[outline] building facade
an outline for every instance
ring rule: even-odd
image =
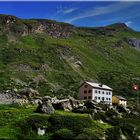
[[[108,104],[112,104],[112,88],[108,87],[108,86],[96,83],[90,82],[85,82],[80,86],[79,91],[78,99],[83,100],[94,100],[98,102],[103,102]]]
[[[112,97],[112,104],[115,105],[120,105],[127,106],[127,101],[124,97],[115,95]]]

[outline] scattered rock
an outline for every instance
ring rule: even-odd
[[[131,114],[138,117],[139,115],[139,113],[135,111],[131,111]]]
[[[54,113],[55,110],[50,102],[45,102],[41,104],[39,104],[39,105],[35,112],[39,113],[43,113],[50,114]]]
[[[69,99],[62,99],[64,100],[59,100],[55,103],[53,103],[54,108],[57,109],[68,111],[71,111],[73,109]]]
[[[121,113],[129,113],[131,111],[125,107],[121,105],[117,105],[119,106],[116,106],[117,111]]]
[[[39,96],[39,92],[38,91],[31,88],[23,88],[25,89],[21,89],[17,92],[21,95],[24,95],[28,97],[28,98],[33,97]]]
[[[140,39],[134,38],[128,38],[130,39],[127,38],[125,39],[124,39],[128,44],[138,50],[140,50]]]
[[[78,107],[74,109],[73,108],[73,112],[78,113],[87,113],[87,109],[86,106],[80,106]]]

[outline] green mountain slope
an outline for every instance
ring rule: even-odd
[[[39,19],[22,20],[13,16],[1,15],[0,18],[0,90],[15,89],[19,89],[25,87],[31,87],[39,91],[41,95],[55,95],[60,97],[69,95],[76,96],[80,83],[85,80],[96,81],[109,85],[114,89],[114,94],[117,94],[133,96],[134,94],[132,87],[136,83],[140,83],[139,77],[140,75],[140,52],[129,44],[128,39],[136,38],[138,41],[140,38],[140,33],[134,31],[126,26],[125,24],[121,23],[114,24],[106,27],[94,28],[75,27],[71,25],[54,21]]]

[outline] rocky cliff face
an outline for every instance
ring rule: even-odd
[[[131,39],[127,39],[127,43],[131,46],[137,49],[138,50],[140,50],[140,40],[135,38],[129,38]]]
[[[51,36],[57,38],[66,38],[70,36],[74,31],[74,26],[73,26],[69,24],[56,22],[54,21],[40,19],[22,20],[16,17],[7,15],[1,15],[0,18],[0,26],[1,33],[13,33],[18,35],[25,36],[30,34],[45,33],[46,33]]]

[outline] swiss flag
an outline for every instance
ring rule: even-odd
[[[134,85],[134,90],[137,91],[138,91],[138,85]]]

